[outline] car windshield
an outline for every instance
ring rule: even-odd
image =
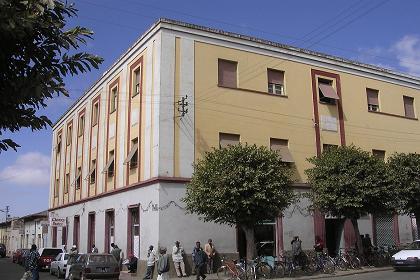
[[[60,249],[43,249],[41,257],[42,256],[54,256],[54,257],[61,253],[63,251]]]
[[[411,250],[419,250],[420,248],[420,241],[414,241],[414,242],[409,245],[408,245],[406,249]]]
[[[114,257],[111,255],[91,255],[89,258],[89,262],[94,263],[114,263],[115,261]]]

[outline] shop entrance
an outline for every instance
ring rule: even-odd
[[[267,221],[259,225],[254,228],[254,236],[257,256],[276,256],[276,242],[275,244],[276,236],[276,227],[274,219],[273,221]],[[246,259],[246,238],[245,234],[242,229],[238,228],[237,231],[237,242],[239,255],[241,259]]]

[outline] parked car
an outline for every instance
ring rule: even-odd
[[[5,257],[6,255],[6,246],[4,244],[0,244],[0,257]]]
[[[89,253],[80,255],[76,263],[71,266],[69,272],[69,280],[80,279],[119,279],[120,272],[119,265],[117,261],[113,255],[109,254],[93,254]]]
[[[63,253],[63,250],[60,248],[40,248],[39,250],[40,258],[39,265],[41,270],[44,269],[49,269],[52,261],[59,255],[57,254]]]
[[[59,278],[64,277],[65,275],[67,265],[68,255],[67,253],[61,253],[51,262],[50,273],[51,275],[55,275],[54,274]]]
[[[392,264],[395,270],[410,269],[420,269],[420,240],[416,240],[404,249],[393,255],[391,261],[392,259]]]
[[[29,249],[16,249],[14,253],[13,251],[12,258],[12,262],[14,263],[21,264],[24,262],[24,258],[23,255],[25,251],[29,251]]]
[[[21,249],[23,250],[21,256],[20,262],[19,264],[23,266],[25,266],[26,262],[26,260],[30,252],[30,249]]]

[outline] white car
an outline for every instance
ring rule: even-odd
[[[51,262],[50,273],[51,275],[55,274],[59,278],[64,277],[65,275],[68,257],[68,254],[66,253],[61,253]]]
[[[406,268],[407,269],[420,269],[420,240],[416,240],[404,249],[400,251],[392,256],[392,264],[395,270],[398,270]]]

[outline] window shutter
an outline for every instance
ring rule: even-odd
[[[405,115],[406,117],[415,118],[414,103],[414,98],[406,96],[403,96],[404,106],[405,111]]]
[[[240,135],[236,134],[220,133],[219,134],[219,142],[220,148],[225,148],[229,146],[227,145],[235,145],[239,143],[240,141]]]
[[[268,83],[279,84],[283,85],[284,83],[284,72],[276,70],[268,69]]]
[[[292,156],[288,147],[288,140],[281,139],[277,139],[271,138],[270,141],[270,148],[272,151],[276,151],[281,158],[281,161],[284,162],[289,163],[293,163],[294,161],[293,157]]]
[[[369,105],[375,105],[379,106],[378,97],[378,91],[376,90],[370,89],[366,89],[367,95],[367,100]]]
[[[237,62],[228,61],[224,60],[219,60],[218,63],[218,81],[219,85],[223,86],[236,88],[237,86]]]

